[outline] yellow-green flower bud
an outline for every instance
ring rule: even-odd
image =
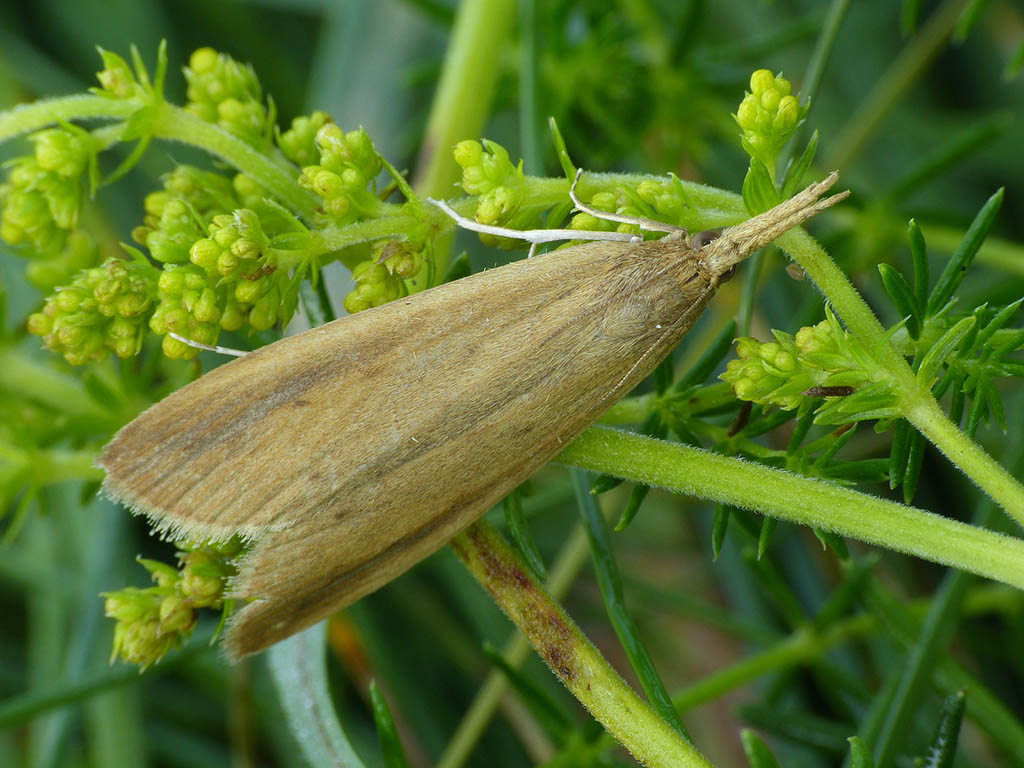
[[[119,55],[101,49],[100,54],[104,69],[96,74],[102,89],[110,94],[119,98],[130,98],[138,93],[139,87],[135,81],[133,73],[126,62]]]
[[[245,317],[237,301],[233,299],[229,299],[221,314],[220,325],[223,330],[230,331],[235,331],[240,329],[244,325]]]
[[[483,149],[479,142],[471,140],[463,140],[456,145],[453,151],[454,159],[459,166],[466,168],[477,165],[482,161]]]
[[[63,177],[77,177],[85,170],[89,159],[89,147],[84,137],[64,129],[49,129],[37,133],[31,137],[35,144],[35,159],[41,169],[54,172]]]
[[[211,238],[203,238],[194,242],[189,252],[189,258],[191,262],[209,271],[215,271],[218,258],[222,250],[220,246]]]
[[[226,578],[232,573],[232,569],[222,564],[216,556],[201,550],[186,553],[183,559],[182,577],[178,587],[183,595],[189,599],[198,607],[217,607],[222,602]]]
[[[265,278],[255,280],[240,280],[235,287],[234,298],[241,304],[251,304],[255,302],[264,295],[269,289],[271,284],[269,280]]]
[[[161,601],[159,611],[159,631],[162,637],[169,634],[178,634],[187,633],[191,631],[196,621],[196,613],[189,601],[175,595],[168,595]]]

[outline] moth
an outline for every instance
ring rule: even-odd
[[[434,552],[537,470],[650,373],[691,328],[721,283],[744,258],[846,195],[819,199],[836,181],[835,173],[774,208],[727,230],[711,242],[679,233],[648,242],[595,242],[557,250],[486,271],[288,337],[218,367],[148,409],[116,434],[97,461],[106,470],[105,491],[169,536],[222,540],[238,534],[252,543],[229,589],[245,605],[231,618],[223,643],[233,660],[261,650],[370,593]]]

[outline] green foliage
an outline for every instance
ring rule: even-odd
[[[463,257],[449,261],[452,223],[421,199],[442,196],[482,224],[639,232],[639,227],[572,211],[566,193],[578,165],[580,198],[597,210],[702,230],[725,227],[783,200],[836,166],[854,197],[810,225],[842,270],[803,232],[778,241],[809,280],[794,284],[771,248],[741,268],[676,354],[604,419],[638,433],[630,456],[604,446],[604,475],[587,479],[550,468],[504,502],[506,531],[533,571],[638,687],[673,733],[689,732],[715,765],[777,766],[896,766],[1023,765],[1020,591],[898,555],[880,557],[836,533],[849,519],[864,523],[862,538],[892,550],[921,552],[921,541],[941,540],[925,556],[1019,584],[1014,538],[982,537],[1005,522],[983,503],[990,496],[1019,522],[1018,460],[1024,257],[1019,241],[1021,155],[1015,96],[1024,47],[1011,37],[1020,15],[1006,4],[904,2],[899,9],[773,4],[530,2],[486,1],[450,9],[424,1],[325,20],[279,8],[218,6],[185,12],[158,1],[144,20],[61,7],[59,24],[5,34],[0,93],[8,102],[80,90],[95,42],[124,53],[100,50],[99,88],[0,113],[0,136],[11,148],[0,198],[0,500],[5,550],[0,557],[6,660],[0,664],[0,748],[27,765],[270,764],[382,764],[390,765],[619,765],[622,751],[515,642],[496,652],[510,626],[443,554],[331,621],[272,649],[266,665],[229,669],[204,642],[231,609],[225,594],[238,544],[160,546],[137,524],[93,499],[101,474],[91,460],[114,430],[216,361],[170,335],[246,348],[275,340],[297,316],[319,324],[491,266],[520,240],[465,238]],[[714,495],[711,463],[677,464],[672,442],[735,458],[754,501],[739,506]],[[797,492],[779,493],[775,468],[819,481],[835,502],[817,509]],[[666,471],[685,479],[707,505],[656,490]],[[885,501],[886,486],[944,517],[934,518]],[[440,61],[447,95],[424,121]],[[746,705],[722,721],[724,697],[743,685]],[[776,505],[812,532],[753,514]],[[112,641],[115,654],[147,670],[105,665]],[[554,116],[553,150],[544,142],[544,116]],[[976,507],[972,526],[945,528]],[[975,550],[949,529],[990,543]],[[597,584],[578,571],[592,556]],[[184,53],[196,39],[222,47]],[[967,100],[950,108],[950,81]],[[142,63],[164,35],[153,68]],[[446,173],[427,174],[438,156]]]

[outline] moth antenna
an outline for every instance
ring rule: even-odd
[[[685,228],[643,217],[632,217],[598,210],[582,202],[576,194],[576,188],[583,171],[582,167],[577,171],[569,191],[569,195],[574,205],[575,209],[600,219],[637,226],[643,230],[673,233],[680,232],[686,234]]]
[[[444,201],[431,198],[425,198],[427,202],[439,208],[462,228],[480,233],[526,241],[535,246],[544,243],[570,240],[635,242],[637,238],[632,233],[588,231],[568,229],[545,229],[521,230],[482,224],[461,215]]]
[[[191,347],[226,355],[238,357],[245,356],[249,352],[226,347],[204,344],[184,337],[173,332],[169,332],[168,335],[177,340]]]

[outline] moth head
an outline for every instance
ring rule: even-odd
[[[848,190],[824,199],[818,199],[835,184],[839,174],[833,172],[822,181],[811,185],[791,198],[762,213],[723,231],[720,237],[702,245],[700,261],[702,267],[710,273],[723,276],[737,264],[761,248],[769,244],[787,231],[801,224],[819,212],[848,196]]]

